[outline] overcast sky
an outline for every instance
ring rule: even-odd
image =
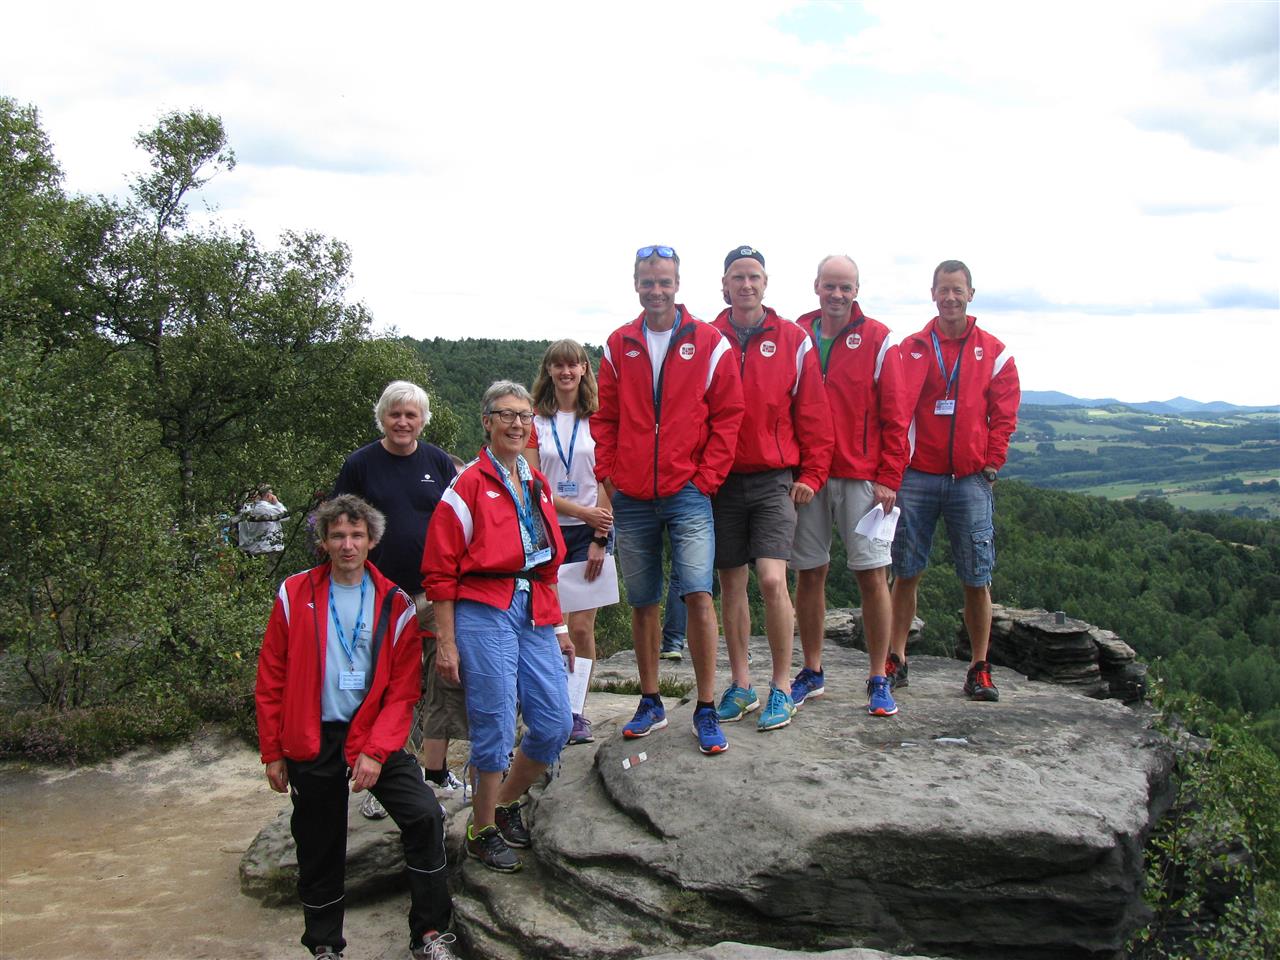
[[[353,296],[367,303],[378,325],[418,337],[574,337],[596,343],[639,311],[630,273],[637,246],[674,244],[682,258],[681,300],[705,320],[719,312],[723,255],[735,244],[756,245],[768,258],[768,303],[789,318],[815,308],[814,266],[828,252],[849,253],[862,268],[861,307],[903,335],[931,319],[930,273],[940,259],[963,258],[974,271],[974,315],[1014,350],[1025,388],[1136,401],[1177,396],[1259,405],[1280,402],[1280,9],[1277,3],[879,3],[697,2],[492,4],[68,3],[46,0],[7,7],[0,49],[0,92],[37,107],[73,192],[118,194],[146,161],[131,140],[167,110],[197,108],[222,116],[240,163],[201,194],[224,222],[247,225],[268,246],[285,229],[316,230],[348,242],[354,253]]]

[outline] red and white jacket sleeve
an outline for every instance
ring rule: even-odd
[[[999,470],[1006,461],[1010,439],[1016,428],[1018,410],[1020,403],[1020,381],[1012,355],[1006,346],[994,362],[992,379],[988,389],[988,428],[987,447],[984,465]]]
[[[729,342],[715,330],[717,343],[706,390],[709,436],[702,453],[700,464],[691,481],[706,496],[715,495],[733,466],[736,453],[738,434],[745,415],[745,406],[740,375]],[[597,473],[600,461],[600,442],[597,438]]]
[[[817,492],[828,480],[834,449],[834,429],[830,406],[819,363],[817,349],[813,347],[811,339],[807,336],[801,341],[800,348],[803,352],[799,362],[792,406],[792,417],[800,453],[800,462],[797,480]]]
[[[402,592],[393,609],[401,608],[383,643],[392,644],[389,681],[383,695],[379,710],[368,737],[361,751],[380,763],[404,745],[410,733],[414,708],[421,696],[421,679],[422,647],[415,606]]]
[[[459,494],[458,485],[470,479],[464,473],[445,492],[432,515],[428,529],[421,566],[424,592],[431,601],[457,601],[459,592],[459,577],[463,558],[468,550],[472,529],[472,514],[469,507]]]
[[[590,424],[591,434],[595,442],[595,476],[600,483],[611,477],[616,456],[619,414],[617,373],[613,364],[611,350],[617,348],[616,338],[610,337],[606,343],[597,376],[599,410],[592,415]]]
[[[286,587],[282,584],[271,614],[260,651],[255,689],[255,705],[261,760],[265,765],[284,757],[281,743],[284,690],[287,670],[288,628],[282,598]]]
[[[876,469],[876,482],[895,491],[899,489],[906,468],[910,460],[909,425],[913,411],[906,395],[907,389],[901,363],[901,356],[898,345],[886,337],[877,360],[878,404],[878,415],[881,442],[879,463]]]

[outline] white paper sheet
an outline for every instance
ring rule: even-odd
[[[588,582],[585,578],[587,561],[564,564],[560,567],[558,575],[560,604],[563,613],[594,609],[619,602],[618,576],[613,554],[607,554],[600,574],[594,581]]]
[[[574,668],[572,672],[567,672],[568,690],[572,713],[582,715],[588,690],[588,684],[593,660],[582,657],[575,657]],[[567,670],[567,657],[565,657],[566,669]]]
[[[855,528],[855,532],[874,541],[892,542],[901,512],[898,506],[894,506],[887,516],[881,504],[876,503],[859,521]]]

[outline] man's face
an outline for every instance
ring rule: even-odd
[[[967,308],[974,295],[974,290],[970,288],[963,271],[939,274],[932,290],[932,297],[936,305],[939,317],[945,322],[954,325],[961,324],[966,320]]]
[[[415,442],[425,426],[421,408],[415,403],[398,403],[391,406],[384,417],[382,423],[389,446],[398,451],[412,452]]]
[[[762,265],[753,258],[739,258],[732,263],[722,282],[725,295],[736,317],[748,318],[753,316],[760,309],[767,284],[767,276]]]
[[[349,575],[357,573],[362,570],[369,553],[374,544],[370,539],[366,523],[364,519],[353,520],[345,514],[329,524],[324,542],[324,546],[335,572]]]
[[[658,258],[640,262],[636,268],[635,289],[639,296],[640,304],[645,311],[655,315],[664,313],[674,308],[676,295],[679,288],[679,283],[676,265],[671,258]]]
[[[857,268],[847,260],[837,257],[824,264],[814,286],[822,310],[824,331],[829,336],[834,336],[838,328],[849,320],[859,289],[859,278]]]

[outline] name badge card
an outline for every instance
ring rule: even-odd
[[[557,482],[556,493],[560,496],[566,498],[572,498],[578,496],[578,482],[569,480],[562,480]]]
[[[340,671],[339,676],[339,690],[363,690],[365,687],[365,671],[348,670],[350,671]]]
[[[956,401],[953,399],[942,399],[935,402],[935,415],[942,416],[953,416],[954,414]]]
[[[529,566],[536,566],[551,560],[552,556],[552,551],[550,547],[545,547],[530,554],[529,561]]]

